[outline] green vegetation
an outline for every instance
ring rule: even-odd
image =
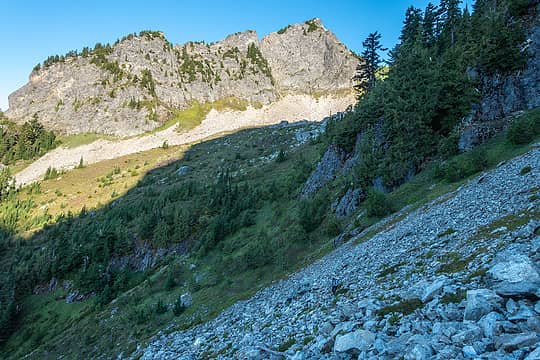
[[[292,25],[288,25],[278,30],[277,33],[280,34],[280,35],[285,33],[291,26]]]
[[[77,134],[58,137],[59,145],[69,148],[73,148],[84,145],[89,144],[93,142],[101,139],[108,140],[112,140],[116,139],[113,136],[94,133],[85,133],[81,134]]]
[[[536,109],[529,112],[525,115],[517,118],[512,122],[508,130],[507,137],[510,142],[517,145],[522,144],[526,144],[532,141],[536,136],[540,135],[540,109]]]
[[[440,301],[440,303],[444,304],[455,303],[459,303],[466,298],[466,291],[464,290],[459,289],[454,293],[447,293],[443,295]]]
[[[270,78],[272,78],[272,74],[270,68],[266,59],[265,59],[257,45],[251,42],[248,46],[247,54],[247,58],[259,69],[261,73]]]
[[[312,19],[305,22],[305,24],[309,26],[308,27],[307,31],[308,33],[316,31],[319,27],[315,21],[315,19]]]
[[[378,76],[381,69],[382,60],[378,52],[388,50],[382,46],[380,42],[381,36],[377,31],[369,34],[368,38],[363,42],[364,51],[362,53],[362,60],[358,65],[356,69],[356,73],[353,79],[355,83],[354,87],[358,94],[360,96],[366,92],[373,89],[377,78],[385,78],[388,72],[387,68],[385,76]]]
[[[330,204],[352,186],[368,191],[367,200],[361,204],[355,224],[362,229],[408,204],[410,210],[457,187],[469,177],[527,149],[525,142],[535,141],[537,134],[522,140],[522,129],[536,129],[535,112],[528,112],[516,119],[508,132],[467,153],[458,156],[456,126],[475,101],[474,80],[467,79],[465,70],[474,65],[483,73],[513,69],[480,60],[480,52],[516,53],[515,35],[492,35],[496,25],[482,21],[483,1],[478,2],[473,15],[461,11],[456,1],[443,0],[439,7],[430,6],[423,12],[413,8],[408,9],[400,43],[392,52],[387,78],[373,75],[355,110],[340,121],[330,122],[324,136],[294,148],[294,129],[280,128],[251,129],[186,147],[170,146],[91,165],[61,175],[51,167],[42,183],[20,190],[13,189],[9,168],[0,172],[0,340],[3,354],[16,359],[24,356],[88,358],[127,355],[160,329],[176,330],[189,328],[215,317],[222,309],[322,256],[333,248],[331,238],[341,232],[343,223],[334,216]],[[355,146],[360,131],[361,160],[350,176],[338,178],[309,198],[299,197],[305,182],[326,147],[332,143],[350,152]],[[182,130],[199,124],[211,109],[246,109],[247,102],[231,97],[214,103],[193,103],[189,109],[175,112],[166,126],[178,122]],[[175,54],[182,60],[180,72],[190,82],[200,76],[207,81],[214,81],[209,65],[189,53],[189,44]],[[425,256],[441,262],[438,273],[462,272],[484,249],[480,248],[467,259],[453,253]],[[377,312],[394,322],[424,306],[419,299],[399,300]],[[239,61],[235,49],[223,55],[237,60],[243,71],[266,65],[256,45],[249,47],[246,60]],[[508,16],[523,12],[517,1],[502,0],[493,17],[509,21]],[[369,230],[364,240],[403,219],[408,214],[403,211]],[[92,51],[95,61],[115,72],[115,67],[104,60],[111,47],[98,46]],[[154,94],[155,85],[150,71],[141,73],[140,86]],[[155,109],[155,100],[131,100],[127,107]],[[87,296],[80,302],[66,304],[64,299],[73,289]],[[538,214],[531,211],[527,216],[504,219],[509,228]],[[187,291],[193,296],[193,306],[183,307],[178,297]],[[380,278],[395,273],[402,264],[380,268]],[[71,284],[70,291],[61,285],[49,292],[47,288],[53,279]],[[142,270],[141,256],[155,260],[155,266]],[[278,348],[284,352],[297,342],[289,337]],[[481,230],[477,236],[489,236],[495,223]],[[499,48],[480,48],[482,41],[495,42]],[[448,294],[447,302],[459,301],[461,294]],[[181,175],[176,170],[185,165],[191,170]],[[316,22],[308,23],[308,32],[316,30]],[[486,28],[475,34],[475,22]],[[150,38],[161,35],[149,32],[140,35]],[[344,296],[349,289],[339,288],[337,293]],[[374,184],[385,193],[372,190]],[[438,235],[450,235],[451,228]],[[221,349],[207,356],[219,356]],[[277,153],[275,161],[267,161]]]
[[[200,103],[196,101],[192,102],[189,108],[181,110],[172,110],[172,116],[168,121],[158,128],[153,131],[154,132],[162,130],[174,125],[179,124],[178,131],[186,131],[192,129],[200,124],[212,109],[219,111],[227,110],[225,109],[240,111],[245,111],[249,103],[244,100],[233,97],[228,97],[212,102]]]
[[[281,344],[280,345],[277,350],[280,352],[284,352],[288,350],[291,347],[296,344],[296,341],[294,337],[290,337]]]
[[[384,307],[378,310],[377,314],[381,316],[385,316],[389,314],[400,314],[407,315],[412,314],[415,310],[423,307],[423,304],[421,300],[417,298],[413,298],[411,299],[403,300],[395,304]]]
[[[4,118],[2,113],[0,113],[0,162],[6,165],[12,164],[19,160],[30,160],[41,156],[58,145],[58,142],[55,133],[51,131],[46,131],[41,123],[39,123],[37,114],[29,121],[20,126],[15,125]]]
[[[387,195],[381,192],[374,190],[370,190],[366,199],[365,204],[368,216],[373,217],[383,217],[393,212],[394,211],[394,207]]]
[[[499,71],[510,71],[525,64],[521,61],[514,62],[511,68],[503,64],[498,67],[491,61],[484,61],[489,55],[495,60],[501,52],[508,53],[507,59],[520,55],[520,42],[515,39],[524,36],[517,26],[527,20],[513,16],[517,0],[498,1],[494,9],[491,1],[477,1],[473,15],[461,10],[458,1],[443,0],[439,6],[429,6],[423,11],[410,7],[407,13],[399,44],[391,51],[390,66],[387,77],[383,82],[371,76],[371,85],[359,100],[355,111],[347,116],[344,121],[329,123],[327,134],[327,144],[337,144],[349,152],[353,147],[358,133],[363,132],[360,150],[363,159],[357,167],[355,181],[365,188],[377,180],[389,189],[394,189],[422,169],[434,158],[443,161],[458,153],[456,127],[478,99],[475,80],[467,77],[467,69],[474,67],[483,75]],[[441,176],[450,181],[456,181],[485,168],[487,155],[479,151],[443,165]],[[528,121],[515,121],[514,130],[509,132],[510,139],[518,144],[521,136],[534,137],[535,131],[524,131],[538,128],[538,118]],[[377,56],[377,37],[375,32],[367,40],[365,48],[367,52]],[[501,34],[512,37],[507,41],[495,41],[496,47],[484,46]],[[377,64],[368,58],[368,65]],[[493,18],[500,19],[492,23]]]
[[[38,332],[53,319],[48,316],[37,322],[29,320],[38,313],[49,310],[64,300],[55,300],[55,295],[42,295],[44,310],[26,302],[24,316],[17,321],[13,318],[6,332],[18,329],[5,346],[16,357],[33,348],[58,350],[77,340],[81,328],[91,329],[116,306],[120,309],[112,325],[131,329],[121,336],[124,350],[131,338],[145,338],[169,322],[183,328],[213,316],[225,306],[250,294],[260,286],[281,277],[320,256],[331,248],[327,229],[333,220],[329,213],[329,194],[323,194],[304,206],[297,198],[307,176],[322,150],[319,143],[308,144],[297,150],[288,151],[285,161],[260,162],[259,157],[269,157],[283,147],[287,148],[294,137],[294,131],[276,132],[270,129],[254,129],[194,146],[184,153],[173,147],[158,150],[181,158],[180,163],[194,168],[188,175],[176,176],[177,163],[169,164],[137,178],[128,176],[135,163],[127,158],[91,165],[63,174],[61,178],[42,181],[39,192],[25,191],[16,193],[1,205],[21,208],[23,199],[29,206],[12,224],[0,216],[1,228],[10,229],[9,240],[2,241],[3,254],[0,263],[13,271],[18,305],[25,301],[36,285],[48,282],[51,276],[72,281],[76,289],[86,294],[92,292],[97,295],[80,304],[84,309],[76,322],[62,317],[63,327],[51,327],[46,336],[32,342],[23,334]],[[105,269],[113,256],[127,256],[135,250],[134,236],[149,244],[154,251],[159,248],[168,249],[181,244],[191,250],[184,263],[198,263],[197,272],[191,272],[174,257],[163,257],[158,267],[146,271]],[[183,309],[174,306],[180,294],[186,291],[193,293],[194,307]],[[82,346],[87,351],[97,344],[100,351],[114,351],[91,334],[88,343],[84,339]],[[308,214],[317,211],[318,224],[306,222]],[[148,157],[154,161],[145,168],[162,163],[154,153]],[[287,214],[303,211],[307,214],[295,220]],[[32,251],[39,244],[49,244],[43,252]],[[45,214],[38,204],[47,204],[48,210]],[[204,281],[195,280],[198,274],[204,274]],[[166,304],[172,304],[172,310],[163,311]],[[73,351],[80,351],[80,346],[72,346]],[[231,149],[229,141],[239,148]],[[237,151],[242,151],[243,157],[237,157]]]

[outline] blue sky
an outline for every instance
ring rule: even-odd
[[[357,52],[361,52],[363,39],[371,32],[377,30],[382,33],[384,46],[392,47],[397,40],[406,9],[410,4],[423,9],[430,0],[354,0],[338,1],[276,0],[204,1],[142,0],[121,1],[107,0],[80,1],[72,0],[67,1],[1,0],[0,5],[0,55],[0,108],[5,111],[8,106],[7,98],[10,93],[26,83],[33,66],[50,55],[63,54],[72,49],[80,49],[85,46],[93,46],[96,42],[111,43],[127,34],[147,29],[164,31],[167,38],[174,44],[192,40],[217,41],[229,34],[249,29],[256,30],[260,37],[291,23],[301,22],[319,16],[328,29],[334,32],[345,45]]]

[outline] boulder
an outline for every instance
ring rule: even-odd
[[[470,320],[477,321],[483,316],[501,307],[503,301],[501,297],[497,295],[494,291],[487,289],[479,289],[475,290],[471,290],[467,291],[467,295],[466,304],[464,315],[464,320]]]
[[[525,359],[526,360],[540,360],[540,347],[538,347],[528,355]]]
[[[444,277],[434,281],[434,282],[427,286],[424,290],[421,298],[422,302],[426,303],[432,300],[438,295],[442,292],[444,286],[448,284],[448,278]]]
[[[417,344],[413,346],[411,350],[406,353],[404,358],[407,360],[426,360],[431,358],[433,354],[433,349],[427,344]]]
[[[499,336],[495,338],[495,346],[497,349],[501,349],[508,352],[514,351],[514,350],[533,345],[537,343],[540,339],[536,333],[521,333],[517,334],[506,334]]]
[[[187,174],[193,169],[189,166],[185,165],[186,166],[182,166],[176,170],[176,174],[180,176],[182,176]]]
[[[495,265],[488,270],[488,275],[491,282],[496,293],[502,296],[523,297],[539,297],[537,293],[540,283],[540,275],[532,261],[527,256],[521,255],[515,255],[506,260]]]
[[[186,308],[191,306],[193,302],[192,297],[190,293],[185,293],[180,296],[180,302],[182,306]]]
[[[503,316],[496,312],[491,312],[481,318],[478,324],[481,328],[483,332],[485,337],[492,338],[502,333],[502,326],[499,322],[503,320]]]
[[[475,325],[471,325],[471,327],[452,336],[451,339],[454,344],[470,344],[475,341],[480,340],[482,337],[482,332],[481,328]]]
[[[478,355],[474,347],[469,345],[465,346],[464,346],[462,350],[463,356],[467,359],[473,359],[477,357]]]
[[[342,353],[358,354],[362,351],[366,351],[372,346],[375,341],[375,336],[371,331],[361,329],[344,335],[338,335],[335,340],[334,349],[335,352]]]

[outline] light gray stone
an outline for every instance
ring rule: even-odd
[[[501,335],[495,338],[495,348],[500,349],[510,352],[520,348],[533,345],[537,343],[540,339],[536,333],[522,333],[520,334],[507,334]]]
[[[493,291],[489,289],[479,289],[475,290],[471,290],[467,291],[466,307],[464,314],[464,320],[471,320],[476,321],[493,310],[500,308],[502,304],[503,299]]]
[[[498,335],[502,332],[502,326],[499,322],[503,320],[502,315],[496,312],[491,312],[486,315],[482,317],[478,323],[478,325],[482,328],[484,336],[488,338],[492,338]]]
[[[506,296],[536,296],[536,292],[540,285],[540,276],[533,262],[527,256],[521,255],[516,255],[506,261],[498,263],[488,270],[488,274],[493,282],[493,288],[499,295]]]
[[[192,305],[193,301],[192,297],[190,293],[185,293],[180,296],[180,303],[181,303],[183,307],[189,307]]]
[[[444,286],[448,284],[448,279],[444,277],[439,279],[438,279],[425,288],[421,300],[425,303],[429,302],[429,301],[433,300],[433,298],[442,292]]]
[[[334,347],[334,351],[338,352],[345,352],[350,353],[357,354],[362,351],[368,350],[372,346],[375,341],[375,336],[372,332],[365,330],[356,330],[356,331],[343,335],[336,336]]]

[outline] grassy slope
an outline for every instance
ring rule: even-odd
[[[42,343],[35,357],[45,356],[49,349],[54,354],[70,349],[72,357],[81,357],[97,345],[100,350],[95,355],[109,348],[109,339],[103,337],[109,327],[121,327],[128,330],[120,335],[121,346],[114,349],[114,353],[131,345],[131,351],[135,343],[134,339],[146,338],[167,324],[180,328],[216,315],[221,309],[239,299],[246,297],[259,287],[285,275],[291,268],[280,268],[268,267],[231,275],[227,279],[219,278],[216,272],[216,263],[222,263],[219,249],[212,252],[204,259],[171,259],[166,261],[161,269],[152,270],[144,274],[145,281],[138,283],[136,287],[103,309],[97,309],[92,299],[75,306],[81,311],[71,312],[72,305],[65,304],[58,294],[32,296],[26,300],[20,329],[5,347],[14,358],[29,352]],[[148,169],[157,168],[144,176],[155,185],[156,190],[167,187],[167,179],[178,180],[173,173],[180,165],[189,165],[195,169],[185,179],[210,183],[224,162],[243,168],[254,182],[269,182],[268,172],[277,176],[287,175],[292,167],[290,162],[276,163],[264,159],[291,143],[292,131],[275,131],[271,129],[253,129],[194,146],[189,152],[189,159],[183,158],[186,148],[172,147],[165,149],[158,149],[77,169],[61,175],[58,179],[49,180],[41,182],[41,193],[29,194],[24,190],[20,195],[21,199],[32,198],[36,204],[48,204],[48,212],[54,217],[68,211],[78,212],[84,203],[87,209],[112,201],[111,193],[116,190],[120,197],[140,180]],[[196,305],[176,319],[171,312],[161,315],[154,314],[152,309],[159,299],[171,304],[182,292],[189,290],[193,292]],[[258,218],[262,220],[255,226],[243,230],[230,238],[229,242],[235,242],[239,239],[245,243],[257,235],[260,228],[272,229],[273,224],[266,221],[266,214],[276,209],[261,209]],[[306,154],[305,161],[315,164],[319,154],[318,145],[307,145],[300,151]],[[168,269],[174,267],[174,275],[182,285],[173,289],[163,288]],[[112,175],[112,184],[104,186],[105,182],[97,179],[105,179],[118,165],[121,169],[119,174]],[[292,205],[284,204],[277,221],[285,221]],[[197,271],[193,273],[187,270],[186,265],[193,262],[197,264]],[[83,328],[88,338],[84,339],[82,346],[77,345]],[[137,201],[136,195],[123,195],[123,201]],[[120,309],[111,321],[110,312],[115,307]],[[42,210],[39,205],[32,210],[37,216]],[[242,253],[241,249],[230,253],[231,258]],[[301,246],[302,250],[308,253],[315,248]],[[196,275],[204,278],[200,283],[194,284]],[[165,165],[173,159],[183,159],[171,165]],[[138,166],[137,175],[131,176],[132,171]],[[57,316],[58,311],[66,316]]]
[[[138,343],[147,339],[159,330],[171,331],[188,327],[211,318],[236,301],[247,297],[260,288],[308,264],[331,250],[330,238],[321,228],[311,234],[309,241],[290,245],[283,260],[257,268],[238,271],[231,269],[246,250],[246,246],[258,237],[263,228],[271,239],[280,239],[280,229],[286,228],[289,218],[296,213],[297,202],[293,199],[287,202],[267,205],[257,210],[257,224],[242,229],[224,240],[221,244],[204,257],[187,256],[166,259],[161,267],[139,274],[139,279],[132,279],[134,286],[105,307],[98,308],[92,299],[80,303],[66,304],[62,297],[63,289],[47,295],[34,295],[26,299],[21,316],[20,329],[9,341],[3,351],[11,357],[16,358],[35,350],[31,358],[56,358],[60,353],[75,358],[101,355],[105,357],[133,351]],[[112,201],[111,194],[114,189],[121,195],[141,178],[144,172],[175,159],[180,161],[148,172],[144,178],[158,191],[166,189],[169,183],[182,180],[172,174],[181,165],[189,165],[195,169],[185,179],[203,182],[212,181],[223,163],[234,165],[244,173],[243,179],[268,186],[273,180],[290,176],[300,160],[312,165],[318,160],[322,144],[312,143],[290,152],[287,161],[280,163],[261,160],[290,144],[292,132],[268,128],[244,131],[194,146],[187,153],[185,148],[159,149],[97,164],[62,175],[61,179],[42,182],[42,194],[21,196],[34,196],[37,204],[49,202],[49,211],[53,216],[68,210],[78,211],[83,203],[89,208]],[[428,168],[389,196],[397,209],[409,204],[414,208],[456,188],[467,179],[454,183],[434,179],[432,169]],[[489,152],[489,167],[526,151],[530,145],[513,146],[502,136],[482,146]],[[156,302],[173,303],[177,297],[185,291],[193,292],[194,306],[177,318],[170,311],[160,315],[155,312]],[[332,198],[342,193],[347,179],[339,179],[328,188]],[[113,176],[112,184],[100,188],[98,179],[112,172],[117,165],[122,171]],[[360,217],[355,224],[364,227],[376,223],[380,219]],[[177,285],[171,288],[166,287],[167,279],[172,275]],[[384,227],[378,225],[362,239],[368,238]],[[138,201],[129,193],[122,198],[126,201]],[[402,217],[398,217],[384,226],[390,226]],[[129,176],[138,164],[137,175]],[[196,265],[194,272],[188,269],[191,263]],[[62,195],[53,194],[57,189]]]

